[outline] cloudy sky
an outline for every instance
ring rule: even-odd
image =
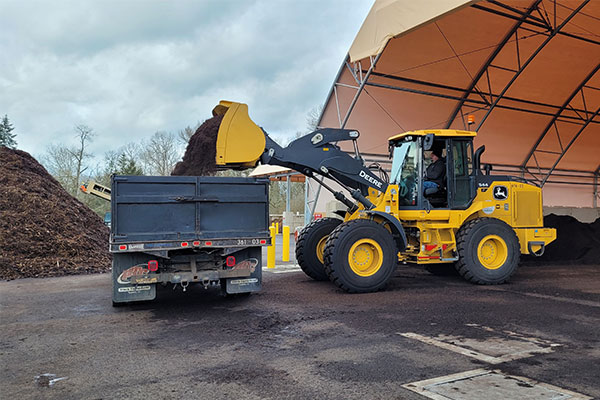
[[[93,128],[97,135],[90,150],[99,155],[132,141],[140,141],[158,131],[175,132],[210,117],[212,109],[221,98],[249,103],[251,118],[279,139],[305,129],[307,112],[323,102],[348,49],[372,4],[372,0],[161,0],[60,0],[54,1],[0,0],[0,115],[7,114],[14,125],[19,148],[39,157],[50,143],[69,143],[74,140],[73,126],[83,123]]]

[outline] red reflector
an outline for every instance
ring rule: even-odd
[[[426,251],[430,251],[436,248],[438,246],[435,244],[431,244],[427,245],[426,243],[425,248]]]
[[[181,247],[187,247],[188,246],[188,242],[181,242]]]
[[[212,242],[210,241],[206,241],[205,244],[205,246],[212,246]]]
[[[195,246],[199,246],[200,244],[200,242],[198,241],[194,241],[193,244]]]
[[[151,260],[149,261],[148,262],[148,270],[154,272],[158,270],[158,264],[157,260]]]
[[[233,256],[228,256],[226,260],[226,265],[229,267],[233,267],[236,263],[235,257]]]
[[[444,249],[445,251],[448,246],[448,244],[443,244],[442,247],[443,251]]]
[[[127,246],[125,245],[120,245],[119,248],[119,250],[126,250],[127,248]]]
[[[260,244],[266,244],[266,240],[260,240]]]

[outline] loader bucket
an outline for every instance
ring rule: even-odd
[[[266,140],[262,129],[251,120],[248,114],[248,107],[246,104],[227,101],[221,101],[213,110],[213,116],[224,115],[221,123],[219,127],[216,145],[216,164],[220,166],[255,167],[265,148]]]

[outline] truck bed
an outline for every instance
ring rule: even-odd
[[[263,246],[269,244],[268,221],[268,180],[252,178],[192,177],[188,176],[176,177],[126,176],[115,176],[112,183],[111,228],[110,244],[112,252],[142,251],[146,250],[153,251],[185,247],[210,247]]]

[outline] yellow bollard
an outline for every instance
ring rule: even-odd
[[[279,224],[277,221],[275,224],[275,233],[278,234],[279,232]]]
[[[276,235],[275,227],[271,226],[269,229],[272,243],[271,244],[267,249],[267,268],[275,268],[276,253],[275,249]]]
[[[283,225],[282,227],[283,243],[282,250],[283,254],[282,255],[282,261],[286,262],[289,261],[290,257],[290,227],[288,226]]]

